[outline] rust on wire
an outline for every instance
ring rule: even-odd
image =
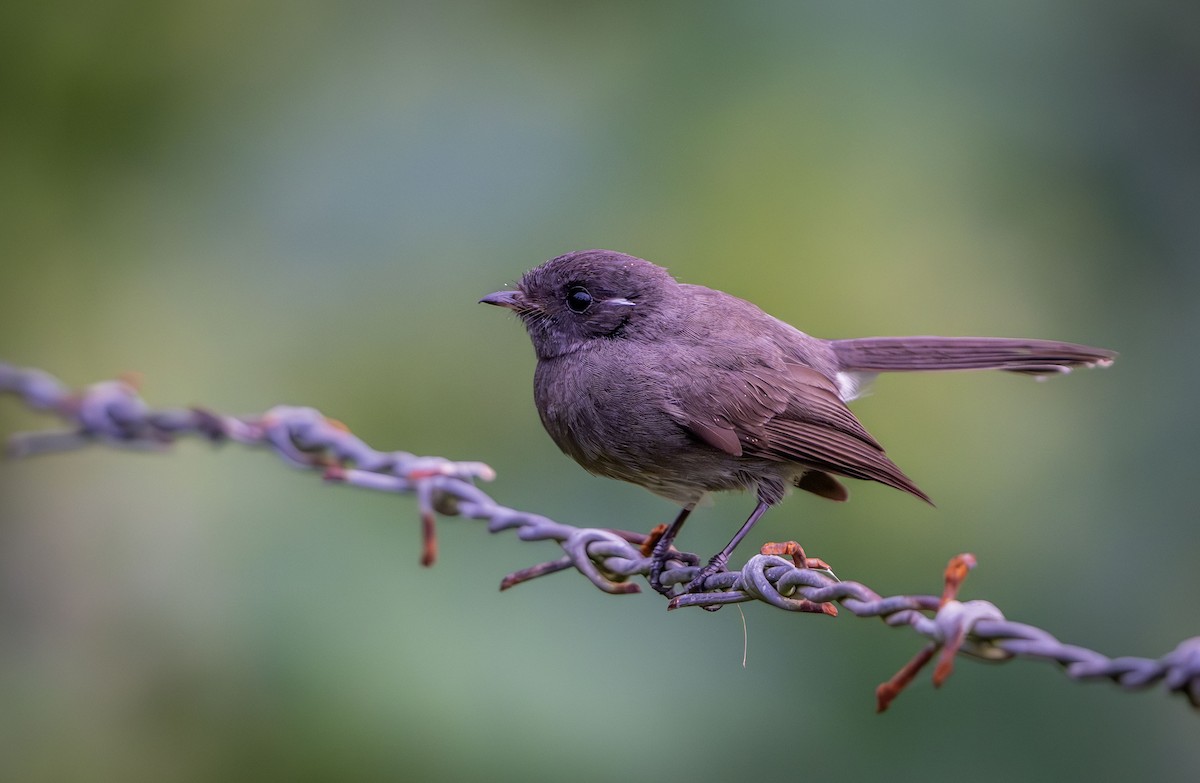
[[[416,497],[423,536],[421,562],[429,566],[436,557],[435,521],[440,514],[486,521],[489,533],[513,530],[522,541],[554,541],[564,551],[561,557],[505,576],[501,589],[573,567],[604,592],[619,594],[640,592],[632,577],[647,577],[655,535],[603,528],[579,528],[501,505],[473,483],[495,478],[487,464],[374,450],[342,424],[311,408],[278,406],[258,416],[234,417],[200,408],[153,410],[139,396],[140,375],[97,383],[75,392],[46,371],[0,363],[0,392],[16,395],[31,409],[53,413],[69,423],[67,430],[11,435],[6,453],[17,458],[81,448],[90,444],[138,450],[162,450],[182,436],[268,448],[287,464],[322,474],[326,481]],[[995,605],[981,600],[960,601],[956,596],[975,558],[961,554],[947,566],[942,595],[903,595],[884,597],[858,582],[838,580],[822,560],[807,557],[797,544],[769,544],[739,570],[716,573],[704,581],[703,592],[675,596],[667,608],[706,607],[757,600],[788,611],[832,614],[834,602],[858,617],[878,617],[891,627],[907,626],[929,641],[917,656],[877,690],[877,708],[882,711],[936,654],[934,685],[944,684],[958,655],[999,662],[1017,657],[1057,663],[1075,681],[1110,680],[1127,690],[1145,689],[1161,682],[1167,690],[1184,696],[1194,708],[1200,708],[1200,636],[1189,638],[1161,658],[1113,657],[1060,641],[1044,630],[1006,619]],[[672,549],[661,578],[664,584],[688,584],[698,571],[699,557]]]
[[[964,616],[958,610],[962,605],[957,602],[957,594],[967,575],[976,566],[976,559],[969,552],[952,557],[945,571],[943,592],[939,602],[938,614],[956,618],[946,624],[950,629],[949,635],[928,644],[895,675],[876,688],[877,712],[884,712],[890,704],[929,662],[940,649],[939,659],[933,675],[933,685],[939,688],[953,672],[954,660],[963,645],[970,627],[967,623],[955,621]]]

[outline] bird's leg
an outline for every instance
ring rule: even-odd
[[[746,521],[724,548],[710,559],[708,563],[686,587],[684,592],[697,592],[703,585],[706,578],[724,570],[733,551],[770,506],[767,502],[760,500]]]
[[[683,507],[675,519],[658,540],[653,549],[651,555],[649,578],[650,585],[655,591],[668,598],[672,597],[672,588],[663,586],[661,582],[661,575],[665,567],[668,557],[668,553],[674,540],[691,512],[694,506],[690,504]]]

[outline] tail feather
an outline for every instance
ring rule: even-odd
[[[848,372],[929,371],[992,369],[1035,375],[1065,373],[1076,367],[1104,367],[1112,364],[1117,355],[1112,351],[1065,342],[1003,338],[945,337],[919,336],[915,337],[874,337],[831,341],[841,369]]]

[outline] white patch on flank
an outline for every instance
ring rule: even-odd
[[[849,372],[844,371],[836,373],[835,379],[843,402],[849,402],[861,396],[877,375],[873,372]]]

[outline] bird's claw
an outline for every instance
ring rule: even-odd
[[[707,565],[703,567],[689,583],[684,588],[684,593],[695,593],[704,591],[704,583],[710,577],[725,570],[725,564],[710,561]]]
[[[662,584],[661,578],[669,558],[671,540],[665,536],[668,529],[668,525],[659,525],[651,530],[642,546],[642,552],[651,558],[648,576],[649,585],[659,594],[669,599],[673,598],[675,594],[672,586],[666,586]]]
[[[705,593],[705,583],[708,578],[726,570],[727,559],[717,555],[708,562],[684,588],[683,594]],[[706,611],[714,612],[720,610],[720,604],[702,605]]]
[[[656,551],[652,556],[648,578],[649,583],[652,588],[661,595],[669,599],[674,598],[674,593],[672,587],[664,586],[661,581],[661,576],[665,567],[665,558],[660,558]]]

